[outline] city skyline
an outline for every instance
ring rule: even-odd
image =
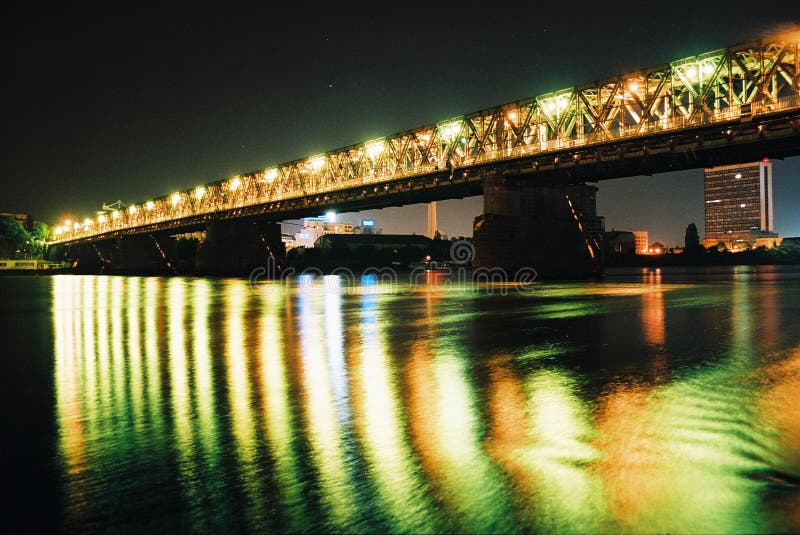
[[[588,26],[578,43],[565,38],[576,27],[556,22],[527,27],[510,26],[502,17],[490,17],[477,23],[486,33],[504,27],[499,44],[471,48],[441,37],[436,50],[449,60],[407,52],[426,49],[419,41],[436,27],[430,19],[411,26],[365,17],[364,21],[329,25],[312,17],[305,24],[323,30],[316,41],[292,46],[296,63],[280,56],[293,41],[290,34],[277,29],[255,39],[241,14],[216,21],[212,13],[184,14],[167,12],[145,30],[149,43],[138,33],[135,13],[79,36],[80,29],[91,24],[94,13],[67,13],[67,21],[32,11],[19,14],[6,36],[15,54],[10,70],[26,83],[7,89],[7,102],[21,103],[9,111],[9,128],[15,132],[14,143],[4,148],[4,175],[18,179],[3,181],[4,209],[29,211],[42,220],[55,222],[74,209],[80,216],[112,201],[137,202],[147,198],[419,125],[653,63],[735,43],[782,26],[767,13],[753,19],[748,36],[724,24],[711,30],[688,20],[679,39],[673,35],[674,22],[656,31],[654,45],[645,49],[616,43],[603,50],[586,50],[602,33]],[[608,228],[648,228],[653,238],[675,243],[689,222],[702,223],[702,197],[686,189],[696,186],[701,169],[651,177],[618,179],[599,183],[598,208]],[[800,224],[786,208],[800,193],[790,177],[800,175],[800,161],[796,157],[776,165],[776,228],[785,235],[799,234]],[[449,234],[469,235],[473,217],[481,212],[481,197],[440,203],[440,228]],[[411,233],[422,205],[384,210],[375,215],[387,229]],[[226,39],[192,41],[190,37],[211,29],[222,30],[222,36],[238,35],[246,42],[233,45]],[[657,212],[676,214],[676,207],[700,207],[683,220],[659,221]],[[625,25],[620,30],[632,42],[651,32]],[[456,80],[475,66],[490,69],[479,79]],[[268,69],[247,70],[259,53],[266,53]],[[104,37],[109,49],[101,51],[90,47]],[[230,83],[242,74],[250,74],[249,83]],[[370,42],[386,44],[382,53],[364,44]],[[474,52],[466,59],[454,52],[465,48]],[[345,57],[352,60],[341,64],[334,60]],[[39,161],[56,163],[42,168]],[[360,34],[345,31],[356,26]],[[615,20],[602,20],[613,28]]]

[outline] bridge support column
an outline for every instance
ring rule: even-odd
[[[110,259],[113,246],[110,242],[98,242],[96,243],[65,246],[62,251],[59,260],[74,262],[76,273],[85,274],[98,274],[106,272],[110,264]]]
[[[154,236],[142,234],[122,237],[117,239],[115,246],[111,254],[109,271],[113,273],[128,274],[171,274],[175,273],[170,254],[174,248],[173,239],[159,240]]]
[[[473,231],[476,252],[472,267],[481,268],[503,268],[511,277],[520,268],[534,268],[541,277],[577,277],[598,276],[603,273],[602,250],[602,219],[596,216],[596,187],[585,184],[543,184],[513,177],[489,177],[484,180],[484,214],[475,219]]]
[[[198,246],[195,268],[199,274],[244,276],[250,274],[257,267],[267,267],[270,262],[280,270],[285,259],[285,248],[281,238],[280,223],[262,223],[251,221],[233,220],[212,221],[206,225],[206,240]]]

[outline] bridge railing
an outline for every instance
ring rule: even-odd
[[[531,156],[754,117],[798,106],[800,59],[800,32],[781,34],[684,59],[668,64],[504,105],[386,137],[174,193],[102,215],[57,227],[53,242],[70,241],[115,231],[303,197],[322,199],[333,191],[355,188],[378,190],[391,180],[461,170],[478,165]]]

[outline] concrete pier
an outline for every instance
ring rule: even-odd
[[[521,268],[533,268],[541,277],[583,277],[598,276],[603,273],[603,263],[598,239],[602,234],[602,219],[596,216],[596,187],[585,184],[544,184],[512,177],[489,177],[484,180],[484,214],[475,219],[473,231],[476,252],[472,267],[483,268],[503,268],[511,276]]]
[[[285,249],[281,238],[280,223],[266,223],[244,220],[232,220],[230,221],[215,221],[207,224],[205,241],[199,245],[196,257],[195,270],[198,274],[242,276],[249,275],[255,268],[265,266],[270,262],[279,267],[283,265],[285,258]]]

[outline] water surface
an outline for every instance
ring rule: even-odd
[[[601,283],[538,284],[524,289],[473,287],[433,279],[415,287],[391,287],[371,279],[344,286],[331,276],[252,286],[238,279],[71,276],[2,278],[3,389],[7,416],[2,450],[16,491],[10,518],[28,529],[117,532],[145,531],[434,532],[767,532],[800,530],[800,272],[744,267],[731,269],[617,272]]]

